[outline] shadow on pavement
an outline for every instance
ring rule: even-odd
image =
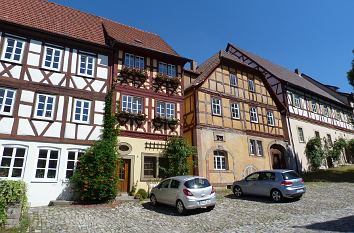
[[[175,207],[170,206],[162,204],[158,204],[157,206],[152,206],[150,202],[147,202],[142,204],[143,208],[148,210],[150,211],[154,211],[154,212],[166,215],[175,216],[182,216],[178,214]],[[201,208],[201,209],[188,210],[186,215],[183,216],[185,216],[194,215],[203,213],[208,212],[206,209]]]
[[[248,196],[237,197],[233,194],[229,194],[224,196],[226,198],[238,200],[243,200],[247,201],[258,202],[270,204],[276,204],[289,203],[299,201],[295,199],[286,199],[279,203],[276,203],[271,200],[270,197],[257,196],[247,195]]]
[[[354,232],[354,215],[345,217],[334,220],[323,222],[314,223],[306,226],[295,226],[292,228],[303,228],[312,230],[325,231],[344,232]]]

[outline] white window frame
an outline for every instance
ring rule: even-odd
[[[234,74],[230,73],[229,76],[230,82],[230,86],[233,87],[238,87],[238,83],[237,76]]]
[[[94,77],[96,65],[96,56],[94,55],[89,54],[85,53],[79,53],[78,60],[78,74],[87,77]],[[91,58],[92,58],[92,75],[88,74],[88,64],[89,66],[88,59]],[[85,59],[84,66],[86,67],[83,67],[85,71],[83,72],[81,72],[81,67],[82,63],[81,60],[83,56],[87,57]]]
[[[257,156],[262,157],[264,154],[263,145],[261,140],[256,140],[256,144],[257,150],[256,149],[257,153]]]
[[[175,65],[169,64],[163,62],[159,62],[159,66],[158,67],[159,73],[165,74],[170,77],[175,77],[177,76],[177,72],[176,67]],[[161,67],[163,68],[160,68]]]
[[[316,101],[312,100],[311,102],[311,106],[312,112],[317,113],[318,113],[317,105]]]
[[[261,140],[257,140],[252,138],[250,139],[249,140],[249,153],[251,156],[255,156],[262,157],[264,156],[264,151],[263,144]]]
[[[3,47],[2,55],[1,56],[1,60],[7,61],[19,64],[23,63],[22,62],[24,51],[26,41],[24,40],[9,36],[7,36],[3,39],[5,39]],[[14,44],[10,59],[5,57],[8,45],[8,41],[9,39],[14,40]],[[20,55],[19,61],[14,59],[15,53],[16,48],[19,42],[23,43],[22,44]]]
[[[217,116],[221,116],[222,114],[222,106],[221,99],[219,98],[212,97],[212,114]]]
[[[257,151],[257,145],[256,140],[252,139],[250,139],[249,142],[249,151],[250,155],[256,155]],[[253,141],[254,143],[254,144],[252,143]]]
[[[34,181],[43,182],[57,182],[59,175],[60,159],[61,155],[61,151],[59,148],[47,147],[39,147],[37,151],[37,159],[35,164],[34,177]],[[47,150],[47,154],[46,158],[39,158],[39,154],[41,150]],[[58,153],[58,158],[56,159],[51,159],[50,157],[51,151],[57,151]],[[47,178],[49,169],[50,170],[55,170],[55,177],[53,178]],[[50,160],[57,160],[56,167],[55,169],[49,167]],[[44,176],[43,178],[39,177],[36,177],[37,170],[44,170]],[[38,164],[39,160],[45,160],[45,167],[43,168],[38,168]]]
[[[293,97],[294,101],[293,106],[297,108],[301,108],[301,99],[299,95],[295,94],[293,94],[294,98]]]
[[[297,127],[298,138],[300,143],[305,143],[305,139],[304,132],[302,127]]]
[[[36,104],[35,108],[34,117],[38,119],[51,120],[53,120],[55,107],[56,101],[56,96],[44,94],[38,93],[36,97]],[[44,116],[36,115],[38,114],[39,100],[40,96],[44,96],[45,98],[44,106],[43,111]],[[45,115],[48,110],[48,98],[53,98],[53,100],[51,112],[51,116],[47,117]]]
[[[253,93],[255,93],[256,92],[255,83],[253,79],[249,79],[248,82],[248,88],[249,86],[248,90]]]
[[[143,103],[144,99],[141,97],[126,95],[122,95],[122,107],[121,109],[123,112],[136,113],[134,114],[143,113]]]
[[[250,121],[253,123],[258,123],[258,112],[256,107],[251,107],[250,110]]]
[[[15,103],[16,95],[16,90],[7,88],[4,88],[0,87],[1,90],[4,90],[4,96],[2,100],[2,102],[0,108],[0,115],[5,115],[10,116],[12,115]],[[7,98],[8,100],[8,93],[9,91],[13,92],[13,97],[11,99],[10,112],[4,112],[4,110],[5,106],[10,106],[6,104],[5,105]]]
[[[145,69],[145,61],[144,57],[135,55],[130,53],[125,53],[124,64],[124,65],[128,67],[141,69]],[[126,62],[128,57],[128,65]],[[142,63],[142,68],[141,65],[141,61]]]
[[[74,99],[73,113],[72,117],[72,121],[76,123],[89,124],[90,120],[91,106],[91,101],[82,99]],[[80,110],[80,119],[78,120],[75,119],[77,103],[79,101],[83,102]],[[84,112],[84,104],[87,103],[88,103],[89,107],[88,105],[87,121],[85,121],[83,120]]]
[[[158,101],[157,104],[156,111],[156,115],[162,118],[165,118],[172,119],[176,118],[176,104],[174,103]]]
[[[43,57],[42,66],[43,68],[52,70],[56,71],[60,71],[61,69],[62,59],[63,49],[61,49],[57,47],[47,45],[45,46],[44,47],[44,53]],[[55,62],[54,60],[56,56],[55,55],[55,54],[58,50],[60,54],[59,55],[58,68],[53,67],[53,66]],[[52,49],[53,51],[52,55],[51,56],[49,61],[47,61],[48,52],[47,49]],[[50,62],[50,65],[48,66],[46,66],[46,62]]]
[[[267,114],[267,121],[268,125],[272,126],[276,126],[275,125],[274,113],[272,111],[268,111]]]
[[[8,176],[6,177],[0,177],[1,180],[1,178],[12,179],[17,180],[23,178],[24,173],[26,166],[26,162],[28,150],[28,147],[20,145],[14,144],[5,144],[0,147],[0,168],[7,168],[9,169]],[[3,158],[4,158],[3,153],[5,148],[13,148],[10,165],[9,167],[1,166]],[[14,167],[15,160],[16,158],[18,159],[23,157],[16,157],[17,148],[18,149],[24,149],[25,151],[23,159],[22,167]],[[19,177],[12,177],[12,173],[14,169],[21,169],[21,176]],[[11,157],[6,157],[9,158]]]
[[[82,154],[80,155],[81,157],[84,153],[84,150],[82,149],[71,149],[67,150],[66,164],[65,173],[65,178],[67,179],[71,178],[67,176],[67,172],[69,171],[73,171],[74,172],[77,166],[77,163],[79,158],[79,154]],[[74,158],[75,156],[74,160],[70,159],[69,158],[69,153],[71,152],[75,153]],[[72,170],[71,167],[69,170],[68,165],[69,162],[74,162],[74,166]]]
[[[232,119],[240,119],[240,110],[239,103],[231,103],[230,107],[231,111],[231,115]]]
[[[216,150],[212,153],[214,153],[214,170],[218,170],[220,171],[227,170],[227,161],[226,156],[227,156],[225,151],[220,150]]]

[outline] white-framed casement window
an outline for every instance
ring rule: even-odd
[[[250,155],[252,155],[263,156],[264,154],[263,148],[262,141],[253,139],[250,139],[249,142],[249,151]]]
[[[268,125],[273,126],[275,125],[274,114],[272,111],[268,111],[267,114],[267,121]]]
[[[256,123],[258,123],[258,117],[257,108],[255,107],[251,107],[250,110],[250,118],[251,122]]]
[[[212,114],[215,115],[221,116],[222,112],[221,111],[221,99],[217,98],[212,98]]]
[[[163,62],[159,62],[159,73],[165,74],[171,77],[176,77],[176,66],[171,64],[168,64]]]
[[[312,100],[311,103],[312,112],[317,113],[317,105],[316,101]]]
[[[143,69],[145,68],[144,57],[134,55],[129,53],[125,53],[124,65],[128,67],[134,68]]]
[[[79,99],[75,99],[74,102],[74,109],[73,114],[74,114],[73,118],[73,122],[80,123],[88,124],[89,122],[91,105],[91,101]]]
[[[88,77],[92,77],[94,76],[94,72],[96,59],[93,55],[90,55],[81,53],[80,55],[79,53],[79,67],[78,71],[79,75],[82,75]]]
[[[22,178],[23,176],[24,169],[27,150],[27,148],[22,146],[12,145],[4,145],[0,150],[0,177],[11,178]]]
[[[329,109],[327,105],[323,105],[323,115],[327,117],[329,116]]]
[[[54,115],[55,103],[55,96],[43,94],[37,94],[37,98],[35,112],[34,117],[37,118],[41,119],[52,120]]]
[[[219,150],[215,150],[214,153],[214,170],[227,170],[227,153],[225,151]]]
[[[249,143],[249,147],[250,155],[256,155],[256,140],[250,139]]]
[[[36,169],[35,178],[37,180],[41,180],[45,181],[46,180],[51,181],[55,181],[57,177],[59,161],[59,152],[61,152],[57,149],[49,148],[40,148],[38,153],[38,157]]]
[[[299,142],[304,143],[305,141],[304,133],[302,128],[300,127],[298,127],[297,130],[298,130],[298,134]]]
[[[13,108],[15,100],[15,97],[16,91],[12,89],[2,88],[0,86],[0,115],[12,115]]]
[[[175,104],[173,103],[157,102],[156,115],[162,118],[175,118]]]
[[[299,95],[295,94],[293,96],[293,101],[294,99],[293,105],[297,108],[301,108],[301,100]]]
[[[61,69],[61,63],[62,51],[64,50],[55,47],[45,46],[44,53],[44,57],[42,66],[45,68],[53,70],[58,71]]]
[[[5,37],[5,41],[4,43],[2,55],[1,59],[7,61],[17,63],[21,63],[22,61],[23,54],[25,42],[24,40],[19,39],[11,37]]]
[[[231,72],[229,76],[230,80],[230,86],[235,87],[239,86],[238,85],[237,78],[235,74],[231,74]]]
[[[256,91],[255,88],[254,80],[253,79],[249,79],[248,82],[249,91],[251,92],[255,92]]]
[[[240,119],[240,111],[239,104],[237,103],[231,103],[231,107],[230,105],[231,111],[231,117],[234,119]]]
[[[264,152],[263,154],[263,148],[262,141],[258,140],[256,141],[257,143],[257,156],[263,156]]]
[[[160,167],[165,168],[168,164],[168,162],[166,158],[165,157],[147,156],[144,155],[143,158],[142,170],[143,170],[142,174],[142,178],[148,179],[155,178],[161,178],[165,177],[165,171]]]
[[[143,111],[143,105],[142,107],[143,100],[141,97],[137,97],[133,96],[123,95],[122,98],[122,111],[126,112],[135,113],[142,113]]]
[[[69,150],[68,153],[67,161],[66,172],[66,178],[69,178],[73,175],[75,168],[76,170],[77,162],[79,159],[84,153],[84,151],[80,150]]]

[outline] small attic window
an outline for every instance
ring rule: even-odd
[[[138,43],[143,44],[143,42],[142,41],[138,39],[134,39],[134,41]]]

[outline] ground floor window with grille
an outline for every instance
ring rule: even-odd
[[[79,159],[84,153],[83,151],[79,150],[73,150],[68,152],[67,163],[66,174],[66,178],[70,178],[72,176],[77,165],[77,162]]]
[[[227,170],[227,152],[220,150],[215,150],[214,153],[214,169],[217,170]]]
[[[44,149],[44,148],[39,150],[39,152],[35,177],[37,179],[45,180],[46,179],[52,179],[50,180],[56,179],[57,175],[59,155],[59,150],[55,149]]]
[[[167,159],[165,158],[150,156],[144,156],[143,158],[144,162],[143,167],[143,178],[164,178],[165,176],[165,172],[163,168],[166,168],[167,163]]]
[[[2,149],[0,156],[0,177],[13,178],[21,178],[23,175],[25,160],[26,152],[26,148],[14,146],[4,146]]]

